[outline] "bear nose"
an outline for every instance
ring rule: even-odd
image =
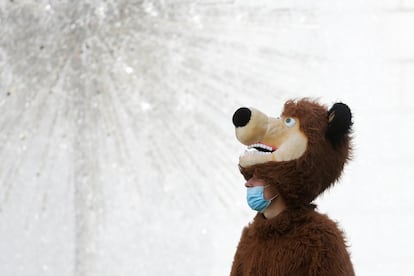
[[[247,125],[250,120],[251,116],[252,113],[250,109],[245,107],[242,107],[237,110],[236,111],[233,116],[233,123],[235,126],[236,127],[243,127]]]

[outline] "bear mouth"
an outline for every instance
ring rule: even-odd
[[[249,145],[245,151],[245,154],[271,154],[277,150],[277,148],[267,145],[261,143],[257,143],[255,144]]]

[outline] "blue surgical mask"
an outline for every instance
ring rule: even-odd
[[[278,195],[267,201],[264,197],[264,189],[268,186],[253,186],[255,187],[251,187],[247,188],[247,202],[251,209],[252,209],[259,212],[264,212],[265,209],[270,205],[272,200],[278,196]]]

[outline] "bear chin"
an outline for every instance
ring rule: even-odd
[[[272,161],[276,161],[276,159],[274,153],[276,152],[270,153],[272,152],[262,152],[255,150],[246,150],[246,151],[243,155],[239,157],[239,165],[243,167],[249,167],[257,164],[261,164]]]

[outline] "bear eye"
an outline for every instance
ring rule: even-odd
[[[285,119],[285,125],[290,128],[291,127],[293,127],[294,126],[296,122],[294,118],[289,117]]]

